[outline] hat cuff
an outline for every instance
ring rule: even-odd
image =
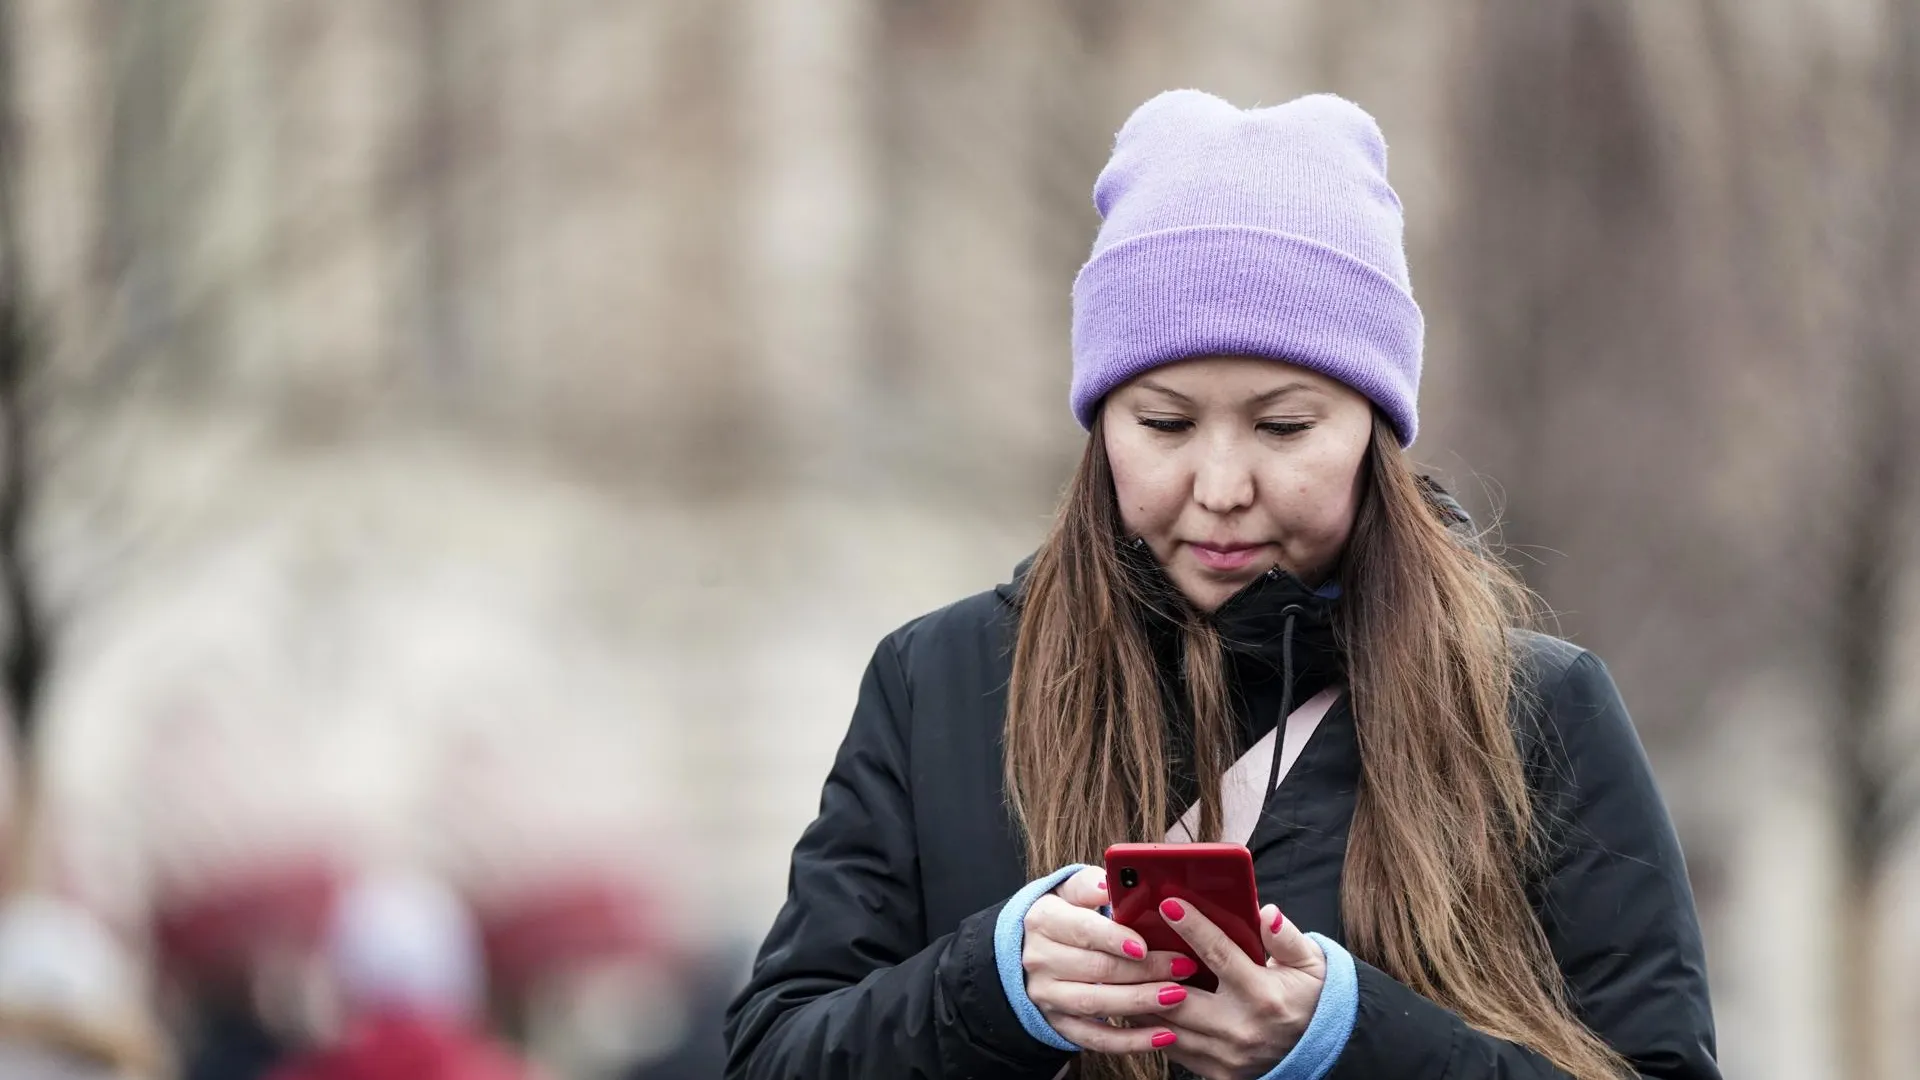
[[[1410,292],[1380,271],[1334,248],[1291,234],[1240,226],[1203,226],[1163,230],[1138,236],[1099,252],[1080,271],[1073,288],[1073,411],[1083,427],[1090,427],[1095,410],[1112,389],[1151,369],[1183,359],[1220,355],[1263,356],[1308,368],[1351,386],[1377,404],[1393,423],[1402,446],[1411,445],[1417,432],[1417,399],[1424,321]]]

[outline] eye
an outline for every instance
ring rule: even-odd
[[[1295,435],[1310,429],[1313,425],[1307,422],[1295,421],[1269,421],[1259,424],[1259,429],[1265,433],[1282,437]]]
[[[1170,433],[1176,433],[1186,431],[1192,427],[1192,421],[1181,419],[1169,419],[1141,417],[1138,422],[1143,426],[1156,431]]]

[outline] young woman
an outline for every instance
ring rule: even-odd
[[[1424,323],[1410,289],[1383,138],[1365,111],[1330,95],[1244,112],[1199,91],[1157,96],[1129,119],[1093,192],[1104,225],[1074,288],[1073,407],[1090,438],[1045,545],[1004,585],[911,622],[879,644],[816,818],[795,848],[789,897],[728,1020],[731,1078],[1158,1077],[1367,1080],[1717,1079],[1701,938],[1679,846],[1627,713],[1602,662],[1573,645],[1525,629],[1525,590],[1477,545],[1457,504],[1409,469]],[[1138,935],[1105,917],[1101,853],[1110,842],[1235,839],[1253,850],[1269,961],[1254,964],[1189,904],[1162,907],[1190,953],[1148,953]],[[1196,955],[1221,975],[1214,993],[1182,986]]]

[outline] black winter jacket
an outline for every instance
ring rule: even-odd
[[[1007,584],[917,619],[882,640],[866,672],[851,725],[825,784],[819,815],[795,846],[787,899],[727,1020],[730,1080],[1053,1078],[1071,1055],[1042,1046],[1022,1029],[1002,991],[993,950],[994,923],[1004,901],[1028,880],[1020,830],[1010,816],[1002,784],[1001,740],[1017,612],[1017,585]],[[1648,1079],[1718,1080],[1702,943],[1679,845],[1624,705],[1600,659],[1557,638],[1523,634],[1530,691],[1515,712],[1552,854],[1548,871],[1529,890],[1579,1016]],[[1251,839],[1261,902],[1274,903],[1302,928],[1341,940],[1340,878],[1360,771],[1354,717],[1343,700],[1315,730]],[[1360,1005],[1352,1036],[1328,1080],[1563,1080],[1565,1075],[1530,1050],[1481,1033],[1379,970],[1359,962]],[[1285,713],[1274,702],[1300,701],[1330,678],[1326,601],[1279,574],[1282,585],[1251,587],[1220,611],[1238,698],[1248,743]],[[1308,612],[1288,686],[1272,663],[1274,611]]]

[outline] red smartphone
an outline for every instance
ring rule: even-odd
[[[1164,899],[1175,898],[1199,910],[1257,963],[1264,965],[1267,959],[1259,924],[1259,905],[1251,855],[1245,846],[1223,843],[1180,843],[1176,844],[1115,844],[1106,849],[1105,866],[1114,920],[1138,932],[1150,950],[1176,952],[1192,957],[1194,951],[1161,916],[1159,906]],[[1195,956],[1200,970],[1186,983],[1209,992],[1218,987],[1217,975]]]

